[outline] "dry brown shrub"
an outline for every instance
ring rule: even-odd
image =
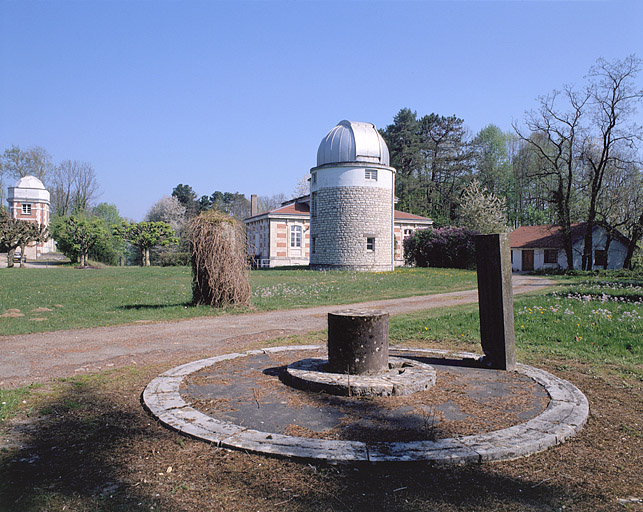
[[[190,221],[189,227],[191,239],[191,249],[193,304],[197,305],[204,304],[217,307],[233,304],[238,305],[249,305],[251,292],[249,282],[245,231],[240,222],[216,210],[211,210],[201,214]]]

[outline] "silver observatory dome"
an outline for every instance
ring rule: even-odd
[[[338,125],[331,129],[321,142],[317,154],[317,166],[340,163],[361,162],[389,166],[389,154],[387,146],[384,140],[372,123],[354,122],[343,120]]]

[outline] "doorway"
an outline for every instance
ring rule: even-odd
[[[522,271],[534,271],[534,250],[522,250]]]

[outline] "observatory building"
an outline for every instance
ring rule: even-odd
[[[33,176],[26,176],[19,179],[14,187],[8,187],[8,195],[7,200],[9,204],[10,217],[16,219],[32,222],[48,226],[49,224],[50,194],[39,179]],[[25,251],[27,259],[37,259],[44,253],[55,251],[54,241],[50,238],[47,242],[35,243],[31,243],[26,247]]]
[[[317,154],[317,166],[311,169],[310,188],[310,267],[316,269],[339,269],[373,271],[388,271],[394,269],[394,209],[395,169],[389,166],[389,153],[385,142],[373,124],[343,120],[322,139]]]

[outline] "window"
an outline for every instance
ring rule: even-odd
[[[311,201],[311,217],[315,217],[317,214],[317,192],[313,192],[312,194]]]
[[[554,264],[558,262],[558,250],[556,249],[545,249],[544,254],[544,263],[549,264]]]
[[[311,239],[311,253],[314,254],[316,253],[316,238],[314,235]]]
[[[365,172],[365,179],[368,180],[377,180],[377,170],[373,169],[366,169]]]
[[[315,184],[317,183],[317,173],[312,173],[312,183]]]
[[[298,225],[293,225],[290,229],[290,248],[301,248],[302,232],[302,227]]]
[[[31,207],[32,205],[28,203],[23,203],[22,206],[22,213],[26,215],[30,215],[31,213]]]
[[[595,250],[594,253],[594,264],[597,266],[606,266],[607,264],[607,251],[605,250]]]
[[[368,239],[367,237],[367,242],[366,246],[367,252],[374,252],[375,250],[375,238],[373,237],[369,237]]]
[[[413,229],[404,229],[404,234],[403,238],[405,239],[411,237],[413,234]]]

